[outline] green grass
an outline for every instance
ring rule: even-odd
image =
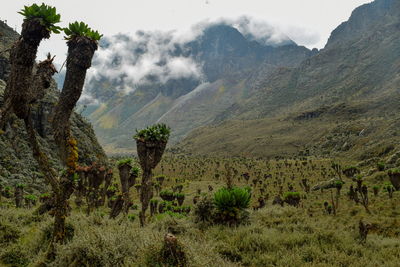
[[[166,175],[162,190],[170,190],[178,184],[182,184],[185,197],[184,206],[193,206],[192,200],[199,193],[212,195],[221,188],[225,187],[226,163],[232,168],[234,187],[252,186],[251,206],[255,204],[260,195],[267,197],[266,207],[255,211],[249,209],[249,223],[233,227],[216,224],[195,223],[193,212],[187,216],[172,212],[152,217],[144,228],[139,228],[138,210],[130,210],[128,216],[122,214],[113,221],[108,218],[109,209],[104,206],[87,217],[85,207],[79,208],[73,205],[72,213],[66,220],[73,235],[67,244],[56,247],[57,256],[50,266],[157,266],[165,234],[171,232],[177,237],[187,257],[188,266],[397,266],[400,256],[400,226],[398,204],[400,200],[400,194],[396,191],[392,199],[388,198],[387,192],[381,190],[376,197],[369,193],[371,214],[367,213],[362,205],[350,201],[346,194],[352,182],[345,177],[336,216],[326,214],[323,203],[330,200],[330,190],[305,193],[300,184],[301,178],[306,177],[311,185],[334,176],[334,171],[330,168],[331,160],[321,159],[266,161],[259,159],[238,159],[175,157],[165,157],[155,171],[156,175]],[[15,209],[12,199],[3,199],[0,205],[0,264],[12,263],[16,266],[34,265],[43,262],[51,233],[53,218],[48,215],[40,216],[34,215],[34,209]],[[301,204],[297,207],[272,205],[272,200],[279,191],[287,192],[290,184],[301,197]],[[373,226],[365,244],[359,243],[358,224],[361,219]],[[364,175],[364,183],[371,188],[376,185],[383,187],[388,178],[378,181],[374,175]],[[130,193],[134,203],[139,204],[139,195],[133,188]],[[240,177],[243,172],[248,172],[251,177],[248,183]],[[252,179],[261,176],[262,184],[258,183],[254,186]],[[153,202],[161,200],[155,193]],[[361,168],[361,173],[365,174],[368,169]],[[353,162],[342,162],[343,167]],[[265,185],[266,190],[263,194],[260,190]],[[209,193],[209,186],[213,186],[213,191]],[[218,179],[214,178],[216,173],[220,174]],[[272,176],[264,178],[265,173]]]

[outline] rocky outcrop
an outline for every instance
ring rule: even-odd
[[[26,133],[24,123],[15,116],[11,116],[10,120],[6,127],[5,132],[0,134],[0,183],[12,186],[18,183],[22,183],[27,184],[26,191],[45,191],[46,187],[42,175],[38,170],[36,162],[32,155],[32,151],[28,142]],[[34,126],[38,134],[38,138],[43,150],[49,157],[54,168],[61,170],[59,158],[53,138],[50,122],[56,101],[59,95],[55,81],[53,81],[45,97],[38,103],[33,106],[32,115]],[[105,162],[107,158],[102,148],[99,144],[91,125],[79,113],[73,113],[71,117],[71,128],[73,135],[78,140],[79,158],[80,165],[90,165],[94,162]],[[5,51],[17,37],[18,35],[0,21],[0,51]],[[0,107],[3,103],[3,99],[6,82],[2,79],[6,79],[9,69],[7,55],[7,51],[0,56]]]

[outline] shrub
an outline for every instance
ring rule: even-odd
[[[301,198],[300,193],[298,192],[285,192],[283,196],[284,202],[292,206],[298,207],[297,206],[299,205]]]
[[[170,211],[166,211],[164,214],[174,218],[179,218],[177,219],[185,218],[185,215],[182,214],[178,212]]]
[[[128,220],[132,222],[135,221],[136,217],[136,215],[134,214],[128,214],[127,216]]]
[[[213,199],[208,195],[203,195],[197,203],[194,208],[195,222],[197,223],[201,222],[204,223],[212,223],[215,216],[215,207]]]
[[[29,200],[33,202],[36,202],[37,198],[35,195],[28,195],[24,196],[24,199]]]
[[[49,224],[43,228],[42,231],[42,243],[45,244],[50,244],[48,243],[52,240],[53,232],[54,228],[52,224]],[[75,229],[72,223],[66,222],[65,229],[65,239],[66,241],[70,241],[73,239],[75,231]]]
[[[164,124],[155,124],[155,125],[147,127],[147,128],[140,130],[136,130],[136,134],[132,137],[136,140],[149,141],[156,141],[167,142],[169,138],[170,132],[170,128]]]
[[[376,186],[373,186],[373,191],[375,196],[377,196],[379,192],[380,187],[378,185],[374,185]]]
[[[26,185],[21,183],[18,183],[16,186],[16,188],[21,188],[22,189],[26,187]]]
[[[334,186],[335,184],[335,188],[341,189],[344,183],[342,182],[344,181],[341,181],[337,180],[336,182],[335,180]]]
[[[175,196],[173,192],[168,190],[164,190],[160,192],[160,196],[163,200],[168,201],[173,201],[175,198]]]
[[[39,200],[42,204],[43,203],[49,199],[50,199],[51,196],[50,193],[43,193],[39,196]]]
[[[380,171],[384,171],[385,169],[385,164],[382,162],[378,162],[377,165],[377,169]]]
[[[27,256],[21,247],[15,246],[11,246],[13,247],[8,248],[5,252],[1,254],[0,258],[0,262],[7,264],[10,266],[28,266],[29,262],[29,260]]]
[[[156,180],[161,186],[164,181],[166,177],[164,176],[166,175],[157,175],[159,176],[156,176],[155,175],[154,180]]]
[[[249,206],[251,197],[251,193],[248,188],[241,188],[235,187],[231,189],[223,188],[217,191],[214,195],[214,202],[216,209],[216,218],[217,222],[226,223],[230,225],[235,224],[241,223],[246,216],[247,218],[247,214],[245,211]]]
[[[148,251],[146,254],[146,266],[161,266],[170,267],[174,266],[183,267],[188,266],[188,260],[184,248],[181,243],[177,241],[176,237],[171,234],[167,234],[164,239],[164,245],[160,248],[153,246],[149,247]]]
[[[10,186],[6,186],[4,189],[4,192],[3,190],[2,195],[6,198],[10,198],[12,197],[11,188]]]
[[[348,178],[354,177],[353,176],[356,174],[360,173],[360,170],[355,166],[349,166],[345,167],[342,171],[344,175],[345,174]]]
[[[20,232],[16,226],[5,224],[0,222],[0,244],[4,243],[6,244],[15,242],[20,236]]]

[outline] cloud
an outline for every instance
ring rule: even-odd
[[[120,34],[110,37],[105,37],[93,60],[92,68],[88,71],[87,87],[90,87],[90,82],[97,81],[106,80],[111,84],[118,85],[113,89],[127,93],[131,93],[139,86],[144,84],[157,82],[162,84],[172,79],[187,78],[198,78],[202,77],[201,66],[191,58],[182,56],[178,51],[183,48],[182,36],[177,36],[175,32],[158,32],[160,31],[148,32],[138,31],[134,35]]]
[[[105,81],[112,91],[130,94],[142,85],[158,83],[163,84],[172,79],[193,78],[202,81],[204,77],[202,73],[202,63],[194,60],[185,50],[186,44],[194,40],[202,34],[206,28],[219,24],[224,24],[233,26],[247,38],[265,45],[278,46],[289,44],[298,43],[306,46],[315,43],[319,40],[319,35],[297,27],[277,27],[265,21],[245,16],[237,18],[222,18],[215,20],[204,20],[192,26],[188,31],[147,31],[149,32],[139,31],[133,34],[125,34],[121,33],[110,37],[104,37],[98,50],[95,54],[92,65],[88,72],[83,98],[87,101],[94,100],[99,92],[98,85]]]
[[[193,27],[195,34],[214,24],[224,24],[233,26],[247,38],[258,42],[265,45],[276,46],[291,44],[303,45],[311,49],[318,43],[321,41],[322,37],[318,32],[302,27],[291,25],[285,25],[281,24],[279,25],[263,20],[247,16],[243,16],[236,18],[222,18],[212,21],[206,20]]]
[[[281,30],[275,26],[271,24],[261,20],[259,20],[245,16],[239,18],[232,21],[231,24],[239,30],[242,34],[248,38],[259,42],[264,45],[279,46],[289,44],[293,44],[293,41]]]
[[[291,25],[286,25],[288,26],[281,26],[282,31],[286,33],[290,38],[298,44],[301,45],[305,46],[311,49],[315,47],[321,42],[322,38],[322,37],[319,33],[312,30],[301,27],[299,27]]]

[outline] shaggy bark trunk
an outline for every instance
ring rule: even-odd
[[[33,75],[32,71],[34,66],[38,47],[42,39],[46,39],[50,37],[50,32],[41,24],[39,19],[27,19],[23,21],[21,36],[17,42],[12,47],[10,55],[10,60],[11,68],[5,91],[4,104],[3,108],[0,113],[1,114],[0,123],[0,129],[4,129],[10,114],[14,113],[21,119],[25,119],[29,112],[29,108],[28,104],[30,101],[32,79]]]
[[[76,37],[67,43],[68,47],[67,68],[65,80],[59,100],[55,108],[52,124],[55,141],[59,149],[61,159],[66,165],[68,154],[67,143],[70,136],[70,124],[69,120],[73,110],[81,95],[86,75],[87,69],[90,68],[92,59],[95,51],[97,50],[97,43],[86,37]]]
[[[146,217],[145,213],[149,206],[149,202],[153,195],[152,188],[152,169],[154,169],[160,161],[165,150],[167,142],[161,142],[147,141],[137,140],[137,149],[141,167],[143,171],[142,182],[140,193],[140,200],[142,205],[141,210],[139,214],[140,222],[141,226],[144,226]]]
[[[141,212],[139,213],[140,223],[142,227],[145,225],[146,217],[146,212],[149,206],[150,199],[151,199],[153,195],[151,183],[152,173],[151,169],[147,170],[143,170],[142,183],[140,194],[141,208]]]
[[[105,181],[103,189],[101,193],[101,199],[99,204],[100,206],[104,206],[108,187],[111,185],[113,175],[111,171],[108,171],[105,177]]]
[[[17,186],[15,188],[14,198],[15,196],[15,203],[17,208],[21,208],[22,207],[23,199],[23,189],[21,187]]]
[[[130,206],[130,202],[129,191],[130,187],[129,185],[130,171],[132,168],[132,166],[128,164],[124,164],[117,169],[119,169],[120,183],[121,181],[122,196],[124,203],[124,212],[127,213]]]
[[[55,198],[53,211],[55,219],[53,241],[63,243],[65,238],[65,219],[68,214],[69,208],[68,200],[73,192],[73,184],[71,180],[65,178],[57,179],[57,173],[50,166],[47,156],[41,151],[30,115],[30,104],[44,96],[44,90],[50,86],[51,78],[55,71],[51,58],[38,65],[38,70],[34,76],[33,69],[38,47],[42,39],[49,38],[50,34],[49,30],[41,24],[40,19],[25,19],[22,27],[21,38],[12,46],[10,58],[11,69],[5,92],[5,102],[0,114],[0,129],[4,129],[10,114],[15,113],[17,117],[24,120],[34,157],[37,161],[40,169],[46,180],[52,187]],[[69,134],[69,119],[73,109],[81,94],[87,70],[90,66],[94,52],[97,48],[97,43],[85,37],[78,37],[68,42],[67,74],[62,94],[57,105],[53,122],[54,138],[60,150],[62,162],[66,165],[68,156],[72,156],[75,151],[71,149]]]

